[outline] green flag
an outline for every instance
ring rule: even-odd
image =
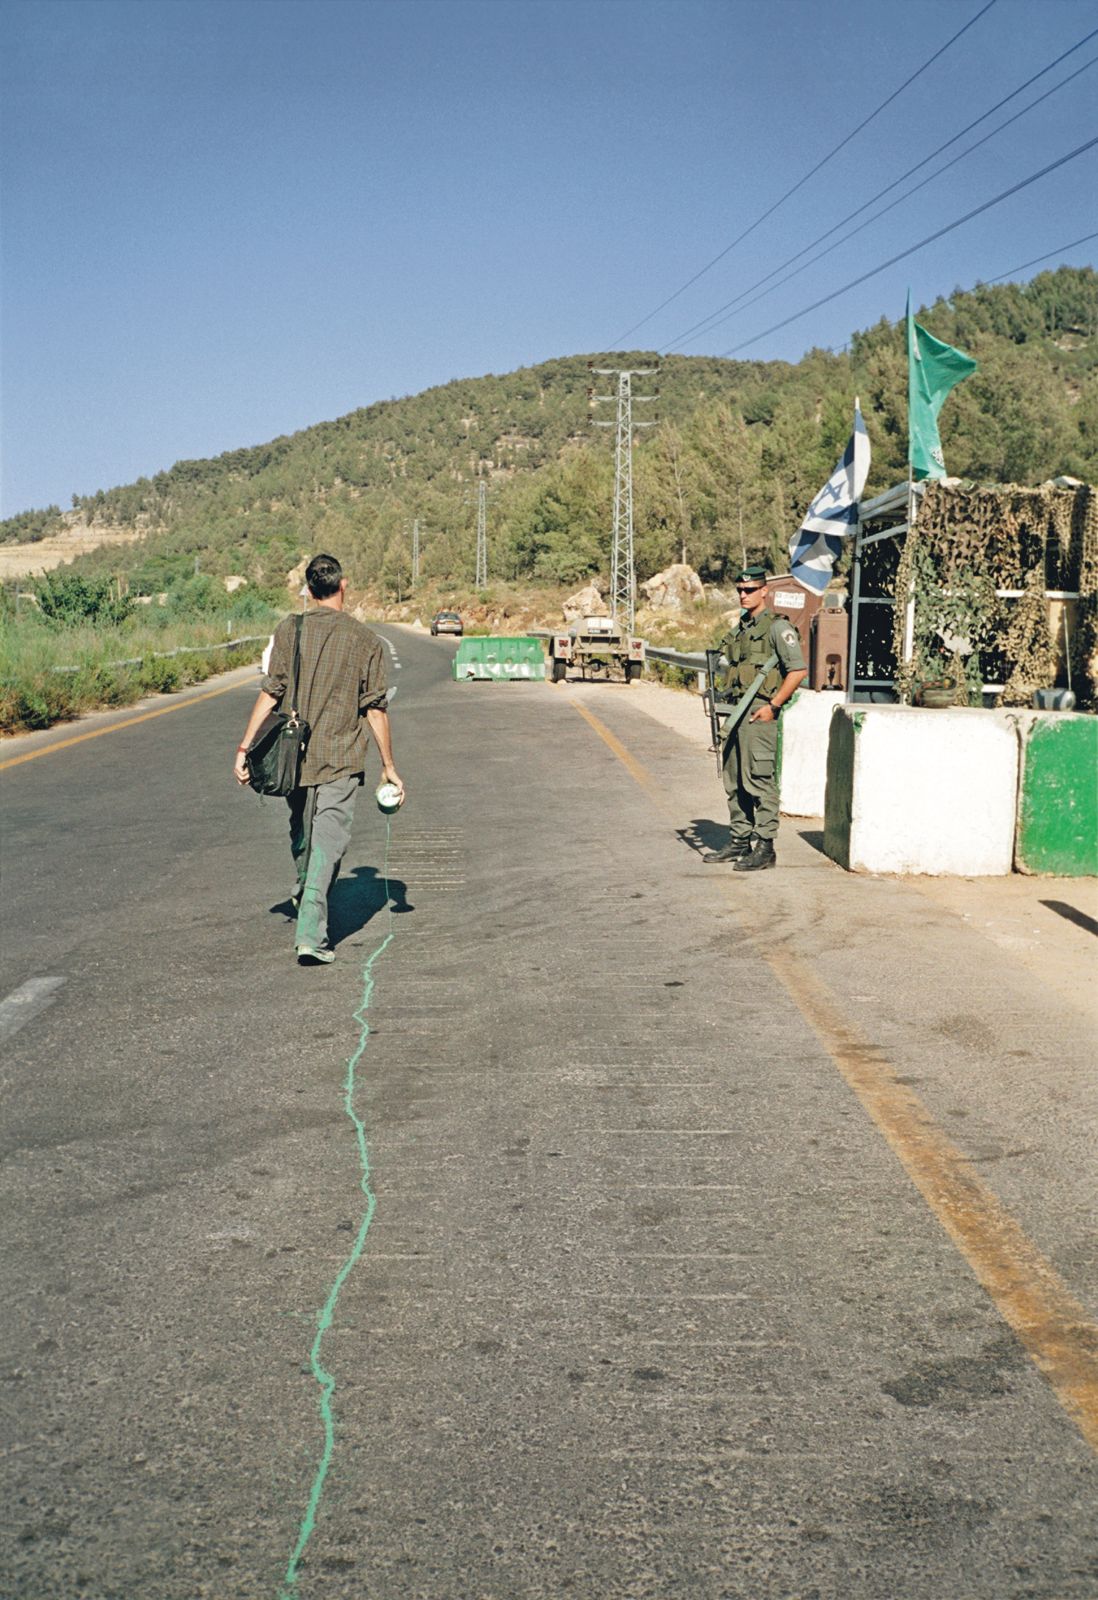
[[[937,339],[913,320],[909,290],[906,315],[909,368],[909,460],[911,476],[915,480],[946,477],[946,472],[938,430],[937,419],[942,405],[953,387],[977,368],[977,362],[965,353]]]

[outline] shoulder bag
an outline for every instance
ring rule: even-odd
[[[310,729],[300,717],[297,710],[300,667],[300,653],[303,616],[295,617],[295,632],[291,679],[285,702],[290,706],[288,712],[278,708],[270,712],[258,729],[245,754],[249,785],[260,795],[288,796],[298,787],[301,764]]]

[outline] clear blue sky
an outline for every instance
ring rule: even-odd
[[[984,0],[38,0],[11,0],[2,7],[3,514],[56,501],[304,427],[379,399],[564,355],[603,351],[729,244],[982,7]],[[660,348],[796,252],[1098,25],[1096,0],[998,0],[961,40],[745,241],[627,341]],[[796,359],[811,345],[843,346],[852,330],[901,313],[908,282],[918,303],[1003,273],[1098,228],[1098,147],[886,272],[744,350],[747,357]],[[686,342],[688,352],[725,353],[1098,134],[1098,68],[1091,69],[854,240],[721,327]],[[944,160],[1098,54],[1097,38],[943,156]],[[1094,261],[1093,243],[1048,263]]]

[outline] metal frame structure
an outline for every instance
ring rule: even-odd
[[[868,605],[884,605],[894,610],[895,599],[862,595],[862,552],[866,546],[887,539],[906,536],[916,519],[918,497],[923,491],[923,484],[906,480],[871,500],[860,502],[850,582],[851,608],[847,702],[854,702],[857,690],[892,690],[895,680],[862,679],[857,676],[857,653],[860,607]],[[863,535],[863,525],[893,514],[900,518],[895,524],[870,535]],[[905,631],[905,659],[909,658],[913,639],[913,595],[909,600],[910,613]]]
[[[894,691],[895,679],[861,679],[857,675],[857,654],[860,609],[864,606],[885,606],[894,611],[897,598],[866,596],[862,594],[862,553],[867,546],[888,539],[905,537],[917,523],[919,500],[925,489],[925,483],[908,479],[869,501],[860,504],[850,583],[851,607],[847,701],[854,702],[858,691]],[[910,588],[905,601],[905,620],[901,663],[910,661],[914,648],[915,614],[915,594]],[[900,520],[867,536],[862,531],[864,524],[880,521],[894,513]],[[1045,590],[1045,600],[1063,601],[1080,598],[1079,592]],[[1023,599],[1025,590],[996,589],[999,599]],[[985,683],[981,686],[985,694],[993,695],[1002,691],[1004,684]]]
[[[476,558],[475,588],[484,589],[487,585],[486,505],[487,485],[483,478],[478,481]]]
[[[589,370],[600,376],[617,376],[617,396],[588,394],[593,403],[617,400],[616,422],[593,420],[595,426],[616,428],[615,476],[611,570],[611,616],[626,633],[632,634],[635,628],[636,584],[634,557],[634,523],[632,457],[634,428],[656,426],[655,421],[634,422],[632,412],[633,403],[653,403],[659,395],[632,395],[632,378],[657,374],[659,367],[636,369],[596,368],[590,365]]]

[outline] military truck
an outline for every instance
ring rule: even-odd
[[[567,630],[551,635],[548,642],[549,673],[554,683],[565,680],[569,668],[579,668],[583,678],[608,678],[612,670],[620,670],[627,684],[640,676],[644,661],[644,640],[625,635],[614,619],[604,616],[587,616]]]

